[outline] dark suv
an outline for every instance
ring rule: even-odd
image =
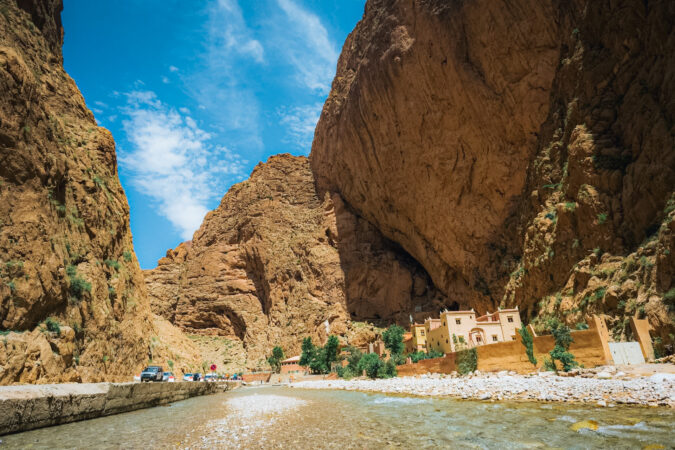
[[[148,366],[141,372],[140,379],[141,382],[159,381],[163,381],[163,368],[160,366]]]

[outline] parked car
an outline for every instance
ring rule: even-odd
[[[187,373],[183,375],[183,381],[193,381],[193,378],[194,374],[192,373]]]
[[[213,382],[217,381],[217,375],[213,374],[206,374],[204,377],[204,381],[209,382]]]
[[[159,381],[159,382],[163,381],[163,370],[161,366],[148,366],[141,372],[140,379],[141,382],[148,382],[153,381],[151,382]]]
[[[199,382],[197,381],[202,381],[202,377],[200,373],[194,373],[193,376],[193,381]]]
[[[163,380],[161,381],[170,382],[175,382],[175,377],[173,373],[171,372],[164,372],[163,375]]]

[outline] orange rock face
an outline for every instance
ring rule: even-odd
[[[367,3],[364,17],[345,42],[333,86],[318,124],[310,158],[319,190],[339,194],[352,209],[419,261],[448,300],[483,311],[502,306],[521,306],[526,319],[560,317],[573,326],[595,312],[607,314],[617,340],[629,337],[626,317],[635,314],[648,317],[658,336],[672,348],[674,303],[672,219],[675,166],[673,118],[675,39],[671,30],[675,12],[669,2],[645,3],[637,0],[610,4],[582,0],[564,3],[532,0],[463,2],[372,0]]]
[[[351,319],[392,320],[406,321],[413,310],[439,309],[445,300],[434,287],[425,271],[411,258],[382,236],[370,225],[350,212],[338,195],[318,198],[307,158],[278,155],[257,166],[248,180],[233,186],[223,198],[219,207],[208,214],[192,242],[182,244],[159,261],[157,268],[146,272],[146,281],[154,310],[190,334],[212,335],[243,343],[247,358],[245,365],[250,368],[260,366],[274,345],[281,345],[289,355],[299,353],[302,338],[308,336],[322,342],[328,333],[348,335]]]
[[[364,17],[346,41],[338,63],[337,74],[316,131],[310,159],[320,189],[339,192],[345,201],[389,238],[397,242],[428,270],[437,286],[464,306],[494,307],[502,290],[495,282],[506,272],[499,266],[510,250],[500,237],[524,187],[529,163],[537,146],[536,134],[548,111],[550,90],[559,56],[558,32],[551,2],[528,0],[511,3],[486,0],[467,2],[415,1],[368,1]]]
[[[129,225],[129,207],[118,180],[114,142],[110,133],[97,125],[72,79],[63,71],[61,54],[62,34],[60,16],[61,0],[2,1],[0,20],[0,145],[0,383],[119,380],[129,380],[151,356],[160,363],[173,354],[162,343],[163,337],[155,327],[145,292],[142,275],[135,257]],[[192,345],[172,325],[161,328],[167,338],[176,339],[188,350]],[[185,351],[184,361],[199,361],[192,351]]]

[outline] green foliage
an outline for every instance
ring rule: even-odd
[[[385,347],[390,350],[392,355],[399,355],[403,353],[405,346],[403,340],[404,329],[397,325],[392,325],[382,333],[382,337]]]
[[[594,296],[595,300],[602,300],[604,297],[606,292],[606,288],[604,287],[600,287],[595,291]]]
[[[576,330],[585,330],[589,328],[588,324],[587,324],[584,322],[578,322],[575,326]]]
[[[15,292],[16,288],[15,282],[12,280],[9,281],[4,284],[9,287],[11,292]]]
[[[534,355],[533,342],[533,336],[526,327],[524,323],[522,323],[521,327],[518,331],[522,339],[522,342],[525,347],[527,356],[529,361],[536,367],[537,363],[537,360]]]
[[[600,213],[597,215],[597,219],[599,224],[603,224],[607,221],[608,215],[605,213]]]
[[[674,311],[675,309],[675,287],[673,288],[672,288],[663,295],[663,299],[665,304],[669,311],[670,312]]]
[[[349,368],[352,374],[358,374],[358,365],[360,361],[363,356],[363,354],[360,350],[355,347],[350,346],[346,349],[349,353],[347,360],[348,363],[347,368]]]
[[[470,373],[476,370],[477,368],[478,357],[476,348],[470,348],[472,349],[463,350],[457,353],[457,368],[459,373],[463,375]]]
[[[338,360],[339,341],[336,336],[331,335],[323,348],[315,346],[312,342],[310,337],[304,338],[302,346],[302,352],[299,364],[310,368],[311,372],[315,374],[324,374],[330,371],[332,363]]]
[[[564,205],[565,210],[569,212],[574,212],[576,208],[576,203],[574,202],[566,202]]]
[[[123,254],[124,261],[127,262],[127,263],[132,261],[132,253],[129,251],[125,251]]]
[[[579,366],[574,357],[568,350],[570,345],[573,341],[569,328],[557,321],[550,321],[551,327],[551,332],[555,340],[555,345],[553,350],[549,353],[554,366],[556,360],[561,363],[564,371],[568,371],[575,367]]]
[[[116,269],[114,270],[119,270],[121,266],[119,262],[116,260],[112,260],[108,259],[103,262],[107,265],[107,266]]]
[[[547,371],[557,371],[557,368],[553,360],[549,358],[545,358],[544,361],[544,369]]]
[[[378,374],[383,373],[384,362],[380,359],[378,355],[374,353],[369,353],[364,355],[360,360],[358,366],[358,371],[361,372],[365,371],[367,376],[371,378],[378,378]]]
[[[60,325],[57,320],[51,317],[48,317],[45,321],[45,326],[48,331],[56,333],[58,335],[60,335]]]
[[[271,356],[267,358],[267,361],[272,368],[275,373],[279,373],[281,368],[281,363],[285,358],[285,356],[282,348],[276,345],[273,349]]]
[[[76,300],[81,300],[82,296],[84,292],[91,292],[91,283],[82,278],[77,275],[77,268],[73,265],[68,265],[66,268],[66,272],[70,279],[70,292]]]
[[[102,189],[105,187],[105,182],[102,178],[97,175],[93,177],[93,180],[98,187]]]

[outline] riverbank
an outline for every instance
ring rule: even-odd
[[[83,420],[151,407],[163,405],[192,397],[211,394],[231,389],[237,382],[198,383],[192,382],[178,382],[174,383],[81,383],[34,385],[0,386],[0,435]]]
[[[530,375],[519,375],[515,373],[500,372],[462,376],[435,374],[385,379],[320,380],[293,383],[290,387],[312,389],[335,389],[421,396],[445,396],[465,399],[561,402],[593,404],[605,407],[612,407],[620,404],[675,407],[675,374],[655,374],[648,377],[638,377],[627,379],[606,379],[603,372],[600,378],[564,377],[548,372]]]

